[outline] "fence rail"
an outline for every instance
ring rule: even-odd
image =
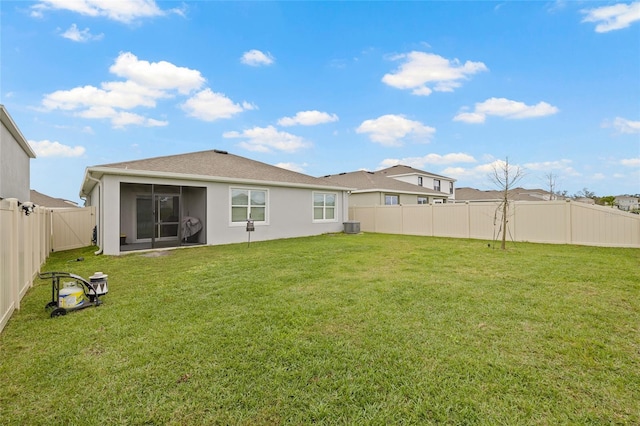
[[[514,202],[510,205],[506,235],[508,240],[544,243],[584,245],[614,247],[631,247],[640,248],[640,216],[605,207],[591,205],[570,201],[543,201],[539,202]],[[501,238],[501,216],[497,203],[458,203],[450,204],[355,207],[350,207],[350,219],[360,222],[361,231],[371,232],[492,240]]]
[[[93,207],[84,208],[52,209],[37,207],[27,216],[15,199],[0,200],[0,332],[2,330],[15,310],[20,308],[20,302],[28,290],[33,285],[33,281],[51,252],[71,249],[91,245],[92,230],[95,223],[95,212]]]

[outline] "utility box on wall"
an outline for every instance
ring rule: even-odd
[[[360,222],[356,221],[345,221],[347,222],[343,222],[344,228],[344,233],[349,234],[356,234],[360,233]]]

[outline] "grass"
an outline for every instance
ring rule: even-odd
[[[30,290],[0,337],[0,423],[4,425],[103,424],[172,425],[226,424],[249,425],[278,424],[640,424],[640,250],[518,243],[505,251],[490,249],[483,241],[374,234],[336,235],[170,251],[164,256],[93,256],[91,249],[54,253],[42,271],[68,271],[87,277],[100,270],[109,275],[109,292],[102,305],[50,320],[43,307],[50,299],[50,282],[40,281]],[[84,255],[84,262],[67,262]]]

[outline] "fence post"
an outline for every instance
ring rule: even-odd
[[[471,238],[471,218],[470,205],[469,201],[465,201],[466,206],[467,222],[467,238]]]
[[[565,205],[565,244],[572,244],[572,204],[571,200],[567,199]]]
[[[17,199],[13,198],[8,200],[9,202],[11,213],[11,220],[10,235],[9,239],[11,248],[9,256],[9,281],[11,302],[15,309],[19,309],[20,305],[18,271],[20,266],[18,261],[19,255],[17,248],[18,246],[18,222],[20,219],[20,213]]]
[[[431,224],[431,235],[432,237],[435,236],[435,231],[434,210],[434,206],[431,202],[429,205],[430,218]]]
[[[374,213],[373,217],[374,217],[373,225],[374,231],[372,232],[378,232],[377,225],[378,219],[377,221],[378,211],[378,205],[374,206]]]

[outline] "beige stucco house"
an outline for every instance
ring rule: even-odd
[[[26,202],[30,200],[30,160],[36,157],[36,155],[9,114],[4,105],[0,105],[0,120],[1,124],[0,133],[0,198],[15,198],[22,202]]]
[[[101,251],[106,254],[118,254],[131,250],[170,247],[194,244],[213,245],[254,241],[306,236],[343,231],[343,223],[348,219],[348,188],[326,179],[309,176],[218,150],[205,151],[87,167],[80,192],[86,206],[95,206],[97,214],[97,240]],[[255,231],[248,235],[247,220],[252,220]]]
[[[620,210],[629,211],[636,211],[640,209],[640,199],[639,197],[624,195],[620,195],[615,197],[615,202]]]
[[[341,185],[356,188],[351,193],[349,200],[350,206],[398,205],[429,204],[434,204],[450,202],[455,199],[454,179],[401,165],[396,165],[376,172],[366,171],[358,171],[325,176],[324,178]]]

